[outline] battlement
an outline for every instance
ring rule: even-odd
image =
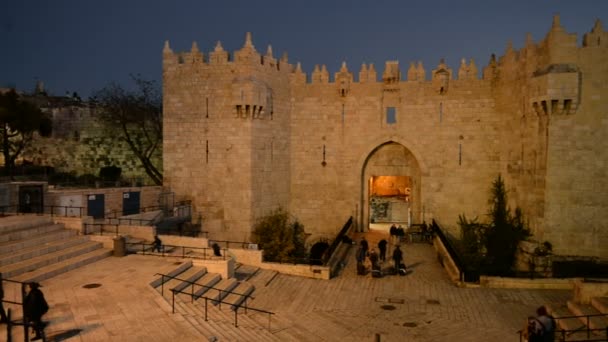
[[[279,71],[286,71],[290,72],[294,71],[294,66],[288,63],[287,52],[279,60],[274,57],[272,48],[269,44],[265,55],[262,55],[257,52],[252,42],[251,33],[247,32],[244,46],[239,50],[235,51],[232,58],[229,52],[224,49],[220,41],[216,43],[214,50],[205,55],[199,50],[197,42],[193,42],[190,51],[180,52],[174,52],[170,46],[169,41],[166,41],[163,49],[163,66],[168,69],[174,67],[190,68],[195,67],[207,67],[236,64],[243,65],[256,65],[268,70]]]
[[[478,67],[473,59],[462,59],[456,73],[441,59],[439,63],[428,75],[421,61],[411,62],[403,80],[398,61],[387,61],[379,79],[374,64],[362,64],[356,78],[343,61],[340,70],[331,77],[330,72],[325,65],[315,65],[310,76],[303,72],[299,61],[295,66],[289,63],[286,52],[279,60],[274,56],[272,46],[268,46],[264,55],[260,54],[254,46],[251,33],[247,33],[242,48],[232,53],[227,52],[218,41],[213,51],[205,54],[200,51],[196,42],[192,44],[190,51],[173,53],[167,41],[163,50],[163,67],[168,72],[179,69],[198,68],[228,67],[266,73],[272,77],[273,73],[287,75],[293,85],[313,85],[336,84],[342,97],[348,95],[350,87],[356,84],[382,84],[386,91],[396,90],[401,82],[428,83],[438,94],[446,94],[452,82],[463,83],[474,81],[495,81],[499,75],[503,80],[539,78],[539,70],[546,69],[553,65],[576,65],[579,61],[579,53],[581,49],[599,49],[608,47],[608,32],[603,30],[601,23],[598,19],[590,32],[584,35],[582,46],[577,46],[577,34],[567,33],[561,25],[559,16],[555,15],[550,29],[544,39],[536,44],[529,34],[524,47],[516,51],[509,41],[503,55],[497,58],[493,53],[480,78]]]

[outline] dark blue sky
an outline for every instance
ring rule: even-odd
[[[169,40],[173,51],[189,50],[194,40],[205,54],[220,40],[226,50],[232,52],[242,46],[246,31],[252,31],[254,44],[259,52],[265,53],[268,44],[272,45],[275,57],[280,57],[284,51],[288,52],[290,63],[301,62],[305,72],[310,73],[315,64],[326,64],[331,75],[338,70],[343,60],[356,76],[362,63],[374,63],[378,72],[382,72],[385,60],[399,60],[403,74],[407,71],[410,61],[422,60],[428,73],[442,57],[456,72],[461,58],[473,58],[480,69],[486,65],[492,52],[502,56],[510,39],[517,50],[522,47],[528,31],[536,43],[544,37],[550,28],[553,14],[559,13],[566,32],[579,34],[579,44],[583,34],[591,30],[597,17],[608,31],[608,0],[567,0],[439,1],[374,0],[326,1],[225,0],[207,1],[110,0],[98,1],[78,0],[0,1],[0,87],[12,86],[31,92],[37,79],[44,81],[47,91],[56,96],[75,91],[85,97],[113,80],[127,85],[131,73],[161,81],[161,57],[164,40]]]

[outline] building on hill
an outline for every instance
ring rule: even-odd
[[[143,167],[126,142],[117,138],[115,131],[109,130],[99,119],[99,112],[101,108],[93,102],[83,100],[75,93],[62,96],[50,96],[44,89],[42,82],[38,82],[36,89],[32,94],[19,93],[21,97],[30,102],[34,103],[44,112],[50,115],[52,122],[52,135],[48,137],[35,136],[34,141],[22,152],[19,163],[31,163],[35,165],[53,167],[56,173],[72,173],[78,176],[89,174],[98,176],[101,168],[109,166],[120,167],[123,178],[145,183],[148,178]],[[162,157],[159,150],[153,161],[156,165],[162,165]]]
[[[325,66],[316,66],[310,76],[303,73],[299,64],[290,64],[286,56],[276,59],[270,46],[264,54],[257,51],[248,33],[243,47],[231,55],[219,42],[209,54],[202,53],[194,42],[190,51],[176,53],[166,42],[163,51],[164,140],[163,145],[164,183],[181,199],[192,200],[195,210],[203,215],[206,229],[218,238],[248,240],[254,220],[280,205],[298,217],[315,239],[333,236],[352,215],[359,231],[368,229],[370,222],[418,223],[434,219],[455,233],[459,213],[483,219],[487,211],[490,185],[500,173],[506,181],[511,207],[521,206],[537,241],[551,241],[557,254],[608,257],[608,148],[608,97],[608,35],[598,20],[579,46],[576,35],[566,32],[556,15],[548,34],[537,43],[529,36],[524,47],[516,51],[509,43],[502,57],[493,57],[481,71],[473,60],[462,60],[457,70],[453,70],[442,60],[436,68],[425,68],[420,62],[411,64],[403,74],[398,61],[387,61],[382,72],[372,64],[363,64],[356,76],[345,63],[332,77]]]

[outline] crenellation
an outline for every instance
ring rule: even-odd
[[[222,45],[220,41],[217,41],[216,45],[213,52],[210,53],[209,58],[209,63],[212,64],[217,64],[219,65],[228,63],[230,59],[229,54],[228,52],[224,50]]]
[[[590,32],[585,34],[583,38],[583,47],[608,47],[608,32],[604,31],[601,22],[598,18],[595,22],[594,26]]]
[[[442,58],[437,68],[432,71],[432,83],[434,91],[439,94],[442,95],[446,94],[448,91],[450,81],[452,78],[452,71],[446,64],[443,58]]]

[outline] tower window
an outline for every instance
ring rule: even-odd
[[[386,110],[386,123],[389,124],[394,124],[397,122],[396,113],[396,108],[394,107],[387,107]]]

